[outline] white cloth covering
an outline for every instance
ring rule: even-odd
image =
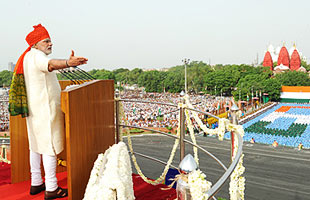
[[[24,56],[24,74],[27,94],[27,98],[29,111],[29,115],[26,119],[27,123],[28,136],[29,142],[29,148],[34,152],[47,155],[57,155],[64,149],[64,117],[60,105],[60,97],[61,89],[56,76],[56,72],[48,72],[48,66],[49,58],[41,51],[33,48]]]

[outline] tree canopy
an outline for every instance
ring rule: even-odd
[[[13,72],[6,70],[4,70],[0,72],[0,86],[2,86],[6,87],[10,86],[12,78]]]

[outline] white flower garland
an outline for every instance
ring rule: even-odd
[[[189,129],[191,139],[194,144],[197,145],[196,139],[194,133],[194,128],[191,120],[189,114],[188,110],[185,110],[185,113],[187,125]],[[196,146],[193,146],[194,156],[194,158],[198,166],[199,166],[198,150]]]
[[[243,160],[244,154],[242,154],[237,165],[235,169],[231,175],[230,187],[229,189],[230,195],[230,199],[233,200],[240,200],[238,199],[244,200],[245,182],[245,178],[241,175],[244,173],[245,169],[243,165]],[[229,131],[233,131],[243,137],[244,133],[244,131],[241,125],[237,125],[229,124],[228,129]],[[238,137],[234,137],[234,145],[233,160],[234,160],[237,153],[238,147]]]
[[[207,200],[209,196],[205,193],[211,188],[212,184],[212,183],[206,180],[206,175],[203,173],[198,169],[188,174],[188,183],[190,190],[191,195],[193,200]]]
[[[214,129],[210,129],[205,126],[202,121],[199,117],[197,113],[198,112],[192,112],[191,110],[191,113],[193,116],[195,120],[201,129],[207,134],[213,135],[217,135],[219,139],[220,140],[222,141],[224,137],[225,132],[225,128],[228,123],[229,125],[229,120],[220,118],[219,120],[219,124],[218,128]],[[189,100],[189,96],[187,95],[184,97],[185,99],[186,104],[189,108],[194,109],[194,108],[190,102]]]
[[[230,193],[230,198],[231,200],[235,200],[239,199],[244,200],[245,182],[245,178],[241,175],[244,173],[245,169],[243,165],[243,159],[244,155],[242,154],[236,167],[231,176],[230,187],[229,189]],[[244,136],[244,131],[242,126],[240,125],[235,125],[230,123],[229,120],[220,118],[219,121],[219,127],[215,129],[210,129],[205,126],[201,120],[196,112],[191,112],[192,114],[199,126],[205,133],[218,136],[219,140],[223,140],[226,130],[231,131],[233,131],[238,134],[242,137]],[[233,158],[231,159],[234,159],[238,149],[238,137],[234,137],[234,147]],[[189,96],[187,94],[184,98],[187,106],[192,109],[194,109],[189,100]],[[197,198],[200,199],[202,198]]]
[[[160,177],[155,180],[154,181],[149,179],[142,173],[141,169],[138,164],[133,150],[132,143],[130,135],[130,133],[127,128],[126,130],[127,136],[129,149],[130,149],[132,160],[136,169],[138,173],[144,181],[150,184],[155,185],[156,185],[162,182],[165,178],[171,164],[174,158],[175,154],[176,151],[179,144],[179,139],[175,139],[175,142],[173,147],[169,158],[164,170],[160,176]],[[121,116],[125,116],[124,113],[123,104],[120,104],[120,112]],[[180,135],[180,119],[179,121],[179,125],[177,131],[177,137],[181,136]],[[127,121],[125,119],[125,125],[127,125]]]
[[[133,200],[135,199],[133,190],[132,173],[129,155],[126,144],[122,142],[117,143],[119,144],[115,144],[111,147],[103,154],[99,154],[97,159],[94,164],[88,184],[84,196],[84,200],[113,200],[117,199],[122,200]]]

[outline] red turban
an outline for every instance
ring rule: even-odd
[[[40,24],[37,25],[32,27],[35,29],[26,36],[26,40],[30,47],[31,46],[32,46],[38,42],[44,39],[49,38],[50,38],[49,34],[45,28],[46,27],[44,27]]]
[[[29,46],[26,50],[19,58],[16,64],[14,71],[17,74],[23,74],[23,62],[25,54],[29,51],[33,45],[42,40],[48,38],[50,38],[49,34],[45,28],[40,24],[37,25],[32,27],[35,29],[26,36],[26,40],[29,45]]]

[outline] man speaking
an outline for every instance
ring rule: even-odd
[[[30,194],[35,195],[45,190],[45,199],[54,199],[64,197],[68,195],[67,189],[58,187],[56,175],[57,155],[63,151],[64,147],[64,117],[60,105],[60,100],[61,89],[54,70],[60,69],[86,64],[88,60],[82,57],[76,57],[73,51],[68,59],[51,59],[46,56],[52,53],[52,43],[48,32],[41,24],[34,26],[34,30],[27,35],[26,40],[29,46],[25,52],[21,55],[16,64],[14,71],[9,97],[9,111],[12,116],[21,114],[24,117],[26,117],[30,154],[31,183]],[[45,173],[45,182],[44,184],[41,174],[41,154]]]

